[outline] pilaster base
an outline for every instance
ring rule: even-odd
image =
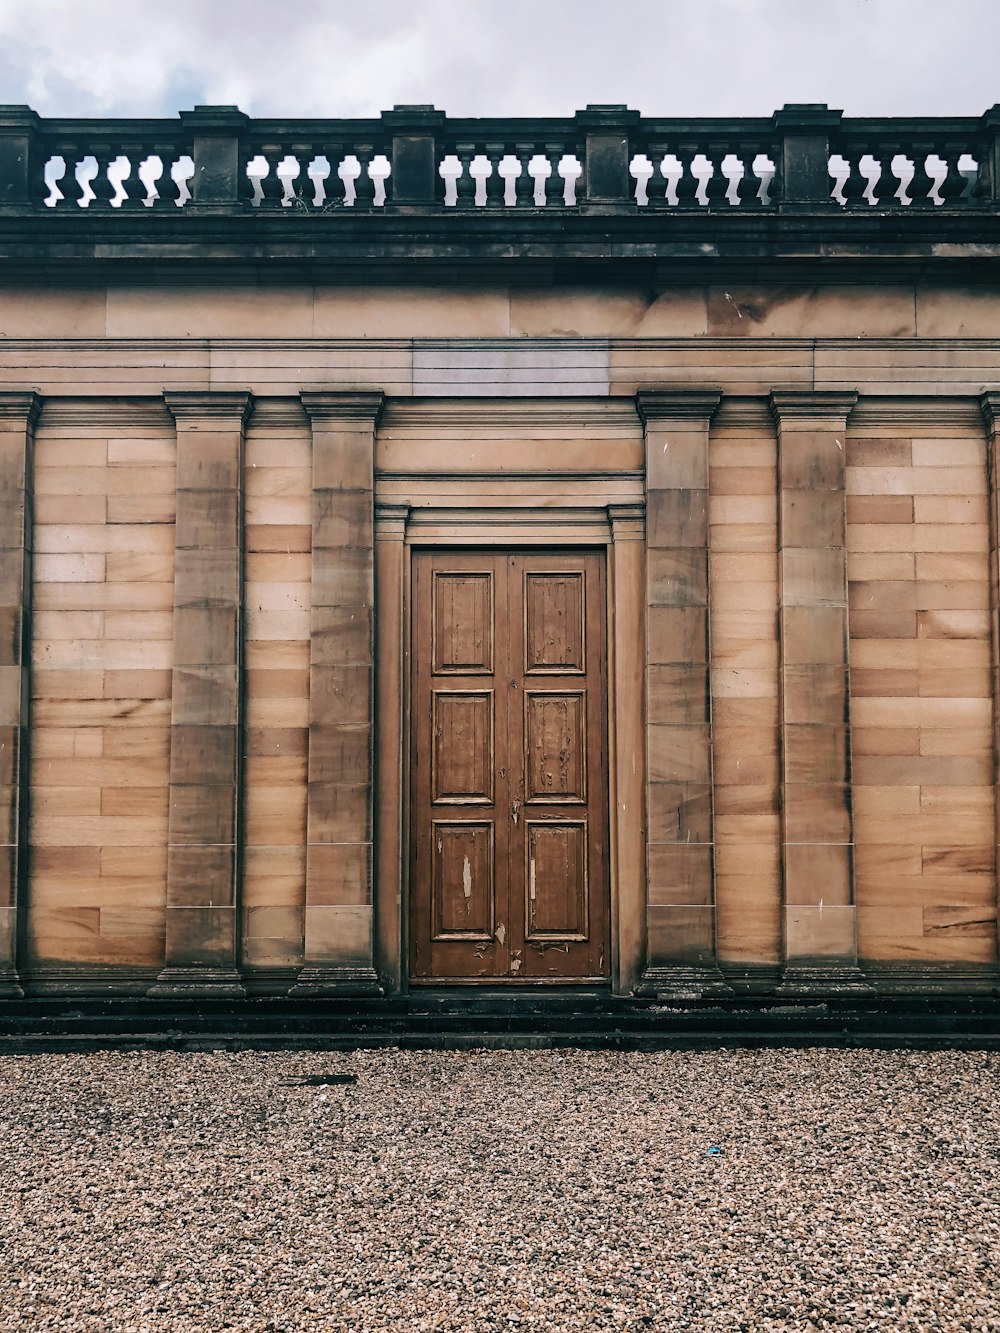
[[[154,999],[185,999],[242,1000],[247,996],[239,973],[233,970],[201,967],[169,967],[161,971],[155,982],[146,992],[148,997]]]
[[[996,964],[978,964],[939,962],[912,963],[908,962],[874,961],[865,963],[865,974],[879,994],[978,996],[991,996],[1000,994],[1000,967]]]
[[[343,966],[320,964],[311,964],[304,967],[299,974],[296,984],[287,992],[292,998],[325,997],[381,996],[385,992],[373,967],[361,966]]]
[[[12,1000],[25,998],[16,969],[11,968],[0,969],[0,999],[7,999]]]
[[[703,967],[678,964],[677,966],[661,965],[646,968],[635,992],[637,996],[654,996],[659,999],[675,1001],[696,1001],[705,998],[716,998],[732,997],[734,992],[717,967]]]
[[[776,963],[747,965],[740,967],[722,962],[721,968],[726,981],[736,995],[768,995],[773,993],[781,982],[782,974],[781,965]]]
[[[857,965],[834,963],[827,965],[820,963],[791,963],[786,964],[780,983],[774,992],[776,996],[801,997],[874,996],[876,990]]]

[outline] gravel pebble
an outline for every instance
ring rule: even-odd
[[[668,1330],[1000,1330],[1000,1055],[988,1053],[814,1050],[649,1053],[532,1051],[113,1053],[0,1057],[0,1331],[108,1331],[279,1330]],[[357,1075],[354,1083],[296,1083],[321,1073]]]

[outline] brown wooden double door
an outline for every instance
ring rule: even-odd
[[[596,982],[608,977],[608,896],[604,552],[417,552],[412,563],[410,962],[413,982]]]

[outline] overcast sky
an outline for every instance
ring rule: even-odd
[[[199,103],[234,103],[256,115],[368,116],[399,102],[430,102],[454,115],[568,114],[590,102],[623,102],[650,115],[762,115],[789,101],[821,101],[855,115],[975,115],[1000,100],[1000,0],[0,0],[0,101],[29,104],[45,115],[170,115]]]

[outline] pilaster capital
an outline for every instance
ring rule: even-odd
[[[405,531],[411,508],[406,502],[397,504],[383,503],[375,505],[375,538],[381,541],[404,541]]]
[[[643,541],[645,530],[645,509],[643,505],[613,505],[607,507],[608,516],[613,543],[618,544],[624,541]]]
[[[643,425],[648,428],[652,422],[696,421],[708,424],[722,399],[722,389],[705,387],[694,389],[663,389],[641,390],[636,395],[636,408]]]
[[[164,400],[168,409],[178,423],[182,420],[189,425],[199,420],[209,420],[213,422],[228,420],[243,430],[252,410],[254,397],[250,389],[238,391],[184,390],[164,389]]]
[[[34,390],[5,390],[0,392],[0,429],[16,429],[20,427],[29,430],[33,428],[40,412],[42,403],[41,396]]]
[[[302,405],[311,422],[330,421],[340,424],[375,429],[384,408],[385,396],[381,390],[335,389],[300,390]]]
[[[768,402],[773,419],[781,427],[792,423],[794,428],[812,430],[821,429],[825,422],[832,429],[843,429],[851,412],[857,403],[858,391],[816,391],[792,389],[771,391]]]
[[[990,389],[981,393],[979,397],[979,405],[985,429],[988,436],[993,438],[1000,430],[1000,389]]]

